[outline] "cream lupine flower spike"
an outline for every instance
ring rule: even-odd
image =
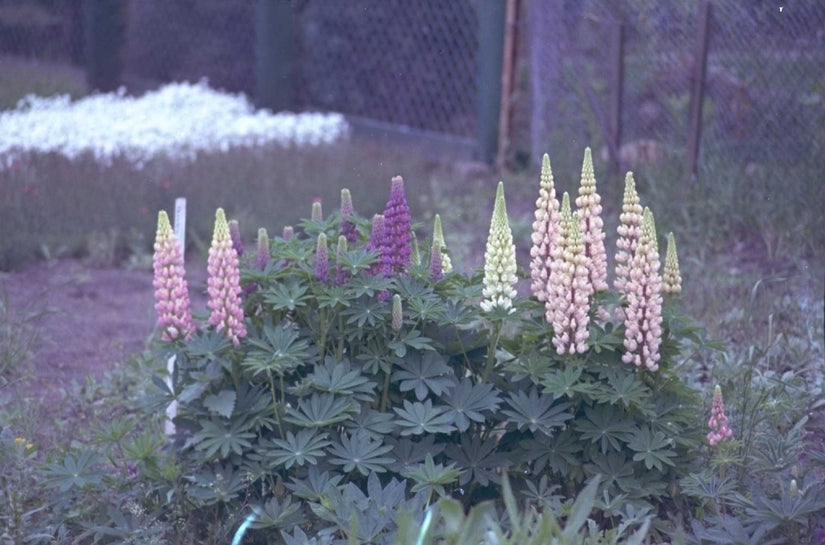
[[[515,247],[507,215],[503,181],[499,182],[494,207],[489,234],[486,246],[483,283],[483,299],[480,304],[483,311],[490,312],[495,308],[499,308],[512,311],[512,302],[517,293],[514,287],[517,280],[516,271]]]
[[[241,302],[241,291],[238,254],[233,247],[225,214],[223,208],[217,208],[212,244],[209,250],[207,267],[209,275],[208,282],[209,301],[207,305],[211,312],[208,320],[210,325],[223,332],[237,347],[240,343],[240,339],[246,336],[247,332],[245,328],[243,312]]]
[[[608,290],[607,277],[607,259],[604,241],[603,221],[601,217],[602,207],[600,203],[601,198],[596,189],[596,183],[590,147],[586,147],[584,154],[579,194],[576,199],[577,215],[581,228],[584,246],[584,252],[588,259],[587,264],[591,283],[595,291],[604,291]]]
[[[587,350],[590,298],[594,290],[590,282],[583,238],[579,222],[571,211],[569,195],[565,192],[562,198],[560,228],[553,249],[551,271],[547,285],[546,318],[553,326],[554,334],[552,341],[559,354],[583,353]]]
[[[447,248],[443,233],[440,215],[436,214],[434,219],[433,238],[433,242],[438,243],[441,253],[442,272],[445,274],[452,272],[452,266],[450,257],[447,252]]]
[[[628,280],[630,266],[642,231],[643,210],[636,190],[632,172],[628,172],[626,176],[625,185],[620,223],[618,229],[617,252],[615,258],[616,264],[614,286],[620,293],[625,294],[625,286]]]
[[[556,194],[549,156],[544,154],[541,167],[539,197],[536,202],[535,220],[532,225],[531,245],[531,291],[539,301],[547,301],[547,282],[549,278],[552,246],[558,233],[560,220],[559,203]]]
[[[667,246],[663,277],[662,292],[666,294],[676,294],[681,293],[682,285],[675,238],[672,232],[668,234],[667,242]]]
[[[662,320],[662,279],[659,271],[660,261],[654,218],[649,209],[644,208],[642,233],[630,266],[629,277],[625,287],[628,306],[625,310],[625,331],[624,346],[626,351],[622,358],[625,363],[632,363],[638,367],[644,367],[650,371],[658,370],[662,332],[661,326]]]

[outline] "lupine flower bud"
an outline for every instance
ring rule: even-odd
[[[388,247],[387,257],[389,261],[390,274],[398,274],[404,272],[410,263],[411,249],[411,219],[409,207],[406,198],[403,180],[401,176],[395,176],[391,182],[390,196],[384,212],[386,233],[386,239]]]
[[[681,293],[682,283],[674,234],[671,232],[668,236],[663,278],[662,292],[666,294],[676,294]]]
[[[578,220],[582,231],[584,246],[584,252],[587,257],[588,269],[592,286],[595,291],[604,291],[608,290],[607,279],[607,259],[604,241],[603,221],[601,217],[602,207],[600,203],[600,196],[597,192],[591,150],[587,146],[584,156],[579,194],[576,200]]]
[[[347,238],[343,235],[339,235],[336,253],[336,269],[335,284],[340,285],[345,284],[349,279],[349,272],[344,268],[343,261],[343,255],[348,251],[348,245]]]
[[[349,189],[345,188],[341,190],[340,223],[340,234],[346,237],[347,241],[350,243],[356,243],[358,236],[356,226],[351,220],[351,219],[354,214],[354,209],[351,196]]]
[[[238,346],[241,338],[245,337],[247,333],[245,328],[240,296],[241,292],[239,266],[238,257],[231,240],[225,214],[222,208],[217,208],[216,217],[212,243],[209,252],[207,269],[209,274],[208,283],[209,300],[207,304],[211,311],[208,323],[220,331],[224,331],[227,337],[232,340],[234,346]]]
[[[550,269],[550,276],[547,283],[546,318],[553,326],[554,333],[553,342],[558,354],[584,353],[587,349],[590,299],[593,289],[590,279],[583,239],[579,222],[571,210],[569,195],[565,192],[562,200],[559,230],[552,251],[552,261]]]
[[[231,241],[234,248],[239,258],[243,256],[244,252],[244,249],[240,232],[238,220],[229,220],[228,225]]]
[[[557,236],[560,221],[559,204],[556,194],[549,156],[544,154],[541,168],[539,196],[536,202],[535,220],[532,225],[533,230],[531,238],[532,244],[530,252],[531,256],[531,291],[539,301],[547,301],[547,284],[549,277],[552,258],[552,248]]]
[[[628,172],[626,176],[620,224],[617,230],[618,233],[614,287],[623,294],[625,293],[625,286],[628,280],[631,262],[635,253],[641,233],[643,216],[643,211],[636,190],[632,172]]]
[[[433,242],[438,242],[440,249],[440,254],[442,265],[442,269],[443,273],[450,273],[452,270],[451,260],[447,250],[446,244],[443,233],[440,215],[436,214],[434,219],[433,238]]]
[[[401,298],[399,294],[394,294],[392,300],[392,327],[393,331],[397,332],[401,330],[403,323],[403,318],[402,303]]]
[[[315,266],[314,270],[315,278],[321,282],[325,283],[329,281],[329,252],[327,244],[327,236],[323,232],[318,235],[315,256]]]
[[[440,281],[443,277],[443,263],[441,257],[441,247],[438,241],[434,239],[432,243],[430,265],[430,278],[435,282]]]
[[[517,281],[516,272],[517,268],[515,256],[515,248],[507,214],[503,182],[499,182],[486,246],[483,283],[483,299],[480,304],[483,311],[490,312],[495,308],[508,309],[512,312],[512,302],[517,293],[514,287]]]
[[[411,247],[412,245],[411,254],[411,263],[416,266],[421,266],[421,259],[420,252],[418,244],[417,237],[414,231],[411,234]]]
[[[716,385],[714,389],[711,414],[708,424],[710,430],[707,436],[708,441],[713,447],[717,444],[731,439],[733,434],[728,425],[728,419],[724,411],[724,404],[720,385]]]
[[[642,230],[634,256],[630,264],[629,274],[625,288],[627,304],[625,311],[625,331],[624,346],[626,351],[622,358],[625,363],[632,363],[639,367],[644,367],[651,371],[658,371],[659,352],[662,334],[662,297],[661,293],[662,279],[659,271],[660,263],[654,219],[649,209],[644,208]]]
[[[162,332],[162,339],[167,342],[181,337],[186,338],[190,335],[192,328],[192,318],[187,283],[185,279],[184,263],[181,248],[179,242],[175,236],[167,215],[165,211],[160,211],[158,217],[158,224],[153,257],[155,300],[158,327]]]
[[[293,226],[289,225],[287,225],[283,227],[282,237],[284,241],[289,241],[294,235],[294,230]]]
[[[312,203],[311,216],[311,220],[315,222],[323,222],[322,201],[320,198],[315,198]]]
[[[382,214],[375,214],[373,217],[370,240],[367,245],[366,251],[374,251],[379,253],[378,262],[373,264],[369,270],[369,274],[373,275],[381,274],[385,276],[389,276],[389,271],[384,268],[389,264],[389,260],[383,258],[388,246],[387,241],[385,219]]]
[[[271,258],[268,234],[266,228],[259,228],[257,242],[257,265],[260,270],[265,270]]]

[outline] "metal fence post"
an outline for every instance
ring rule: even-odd
[[[292,3],[284,0],[258,0],[256,6],[255,34],[256,73],[256,106],[274,111],[287,110],[293,108],[293,95],[292,74],[293,70],[292,51]]]
[[[502,87],[502,72],[506,3],[496,0],[478,2],[477,9],[479,37],[478,64],[478,158],[487,163],[493,163],[497,150],[498,128],[500,114]]]
[[[702,0],[700,6],[697,42],[694,63],[694,71],[692,77],[691,100],[689,133],[688,152],[688,172],[694,176],[697,172],[702,123],[702,112],[709,39],[709,26],[711,5],[709,0]]]
[[[90,88],[103,92],[113,91],[120,87],[123,67],[123,56],[125,44],[126,14],[129,3],[125,0],[84,0],[83,6],[84,43],[87,82]]]
[[[621,146],[622,120],[622,109],[624,74],[624,27],[622,23],[616,23],[611,26],[611,61],[612,67],[610,91],[610,137],[608,147],[611,160],[611,168],[615,173],[619,173],[622,167],[620,154]]]

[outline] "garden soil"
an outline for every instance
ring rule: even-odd
[[[89,377],[98,380],[145,349],[152,335],[155,322],[152,271],[124,268],[98,267],[81,260],[58,260],[50,262],[34,262],[13,273],[0,273],[0,294],[5,294],[10,316],[7,321],[12,324],[26,322],[24,338],[33,340],[28,357],[16,374],[17,378],[6,388],[14,388],[13,394],[43,403],[43,409],[55,416],[59,415],[67,393],[73,390],[72,383],[83,384]],[[194,312],[204,312],[206,305],[206,264],[187,265],[187,275]],[[27,322],[26,316],[36,317]]]

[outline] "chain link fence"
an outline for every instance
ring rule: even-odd
[[[701,3],[676,0],[642,0],[619,2],[600,0],[526,0],[519,29],[530,37],[523,39],[519,66],[527,76],[513,115],[530,123],[515,123],[522,130],[513,136],[513,158],[530,156],[534,162],[545,151],[562,148],[554,157],[575,156],[584,145],[592,145],[606,160],[613,136],[618,132],[619,157],[626,168],[672,161],[688,161],[691,103],[695,94],[696,63],[704,53],[707,63],[703,90],[700,164],[736,165],[751,171],[768,160],[779,166],[801,161],[813,162],[818,169],[825,168],[823,127],[825,109],[825,3],[818,0],[793,0],[782,3],[717,0],[711,1],[708,48],[703,54],[700,45]],[[617,58],[621,60],[622,86],[616,89]],[[620,110],[616,116],[610,106],[619,93]],[[621,27],[621,52],[614,37]]]
[[[695,94],[695,61],[706,57],[700,165],[738,162],[757,170],[766,157],[779,166],[805,160],[822,167],[825,112],[825,3],[820,0],[789,0],[785,3],[712,0],[707,52],[699,51],[701,0],[514,0],[520,13],[516,29],[516,56],[513,95],[505,98],[511,117],[508,154],[511,165],[534,162],[547,150],[571,169],[585,144],[604,160],[613,150],[627,169],[642,164],[688,161],[691,102]],[[291,2],[291,74],[288,82],[294,109],[334,110],[350,115],[468,140],[478,133],[479,11],[480,0],[349,0],[345,2],[298,0]],[[255,96],[256,0],[131,0],[126,11],[122,81],[136,94],[170,81],[208,79],[214,87]],[[0,0],[0,62],[23,56],[83,65],[83,2],[79,0]]]

